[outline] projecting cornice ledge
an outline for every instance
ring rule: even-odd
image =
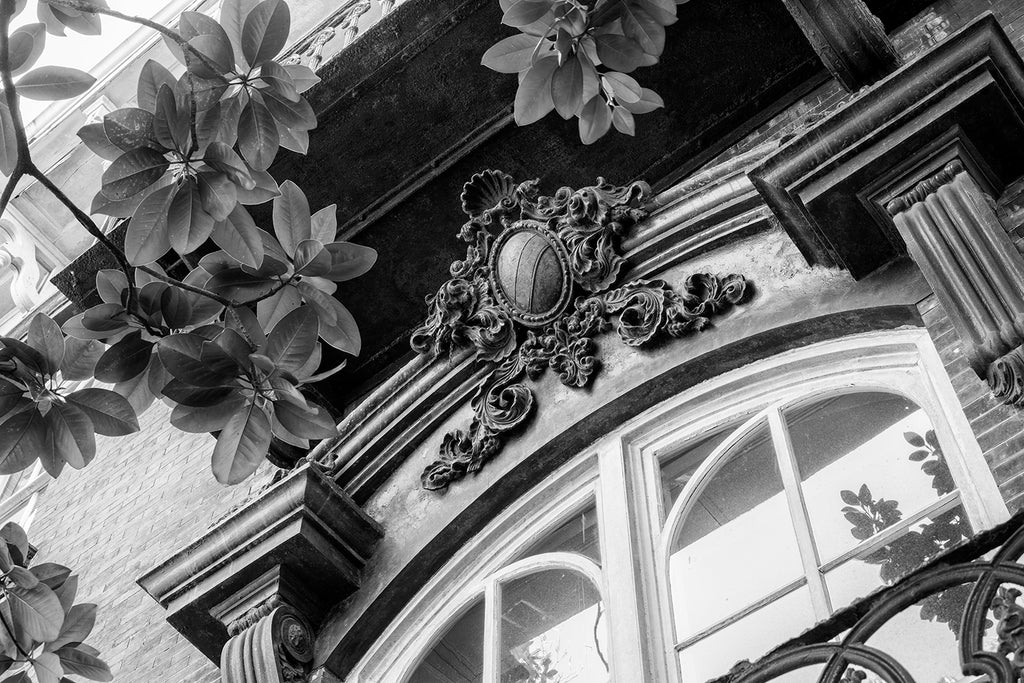
[[[751,180],[811,265],[841,266],[860,279],[906,251],[905,244],[885,206],[887,202],[935,170],[935,158],[945,156],[939,163],[956,157],[972,168],[979,182],[990,192],[997,192],[1024,172],[1024,64],[994,16],[986,14],[945,40],[942,44],[875,85],[843,108],[788,143],[750,172]]]
[[[312,659],[313,633],[327,611],[359,586],[359,574],[382,533],[379,526],[368,517],[339,486],[313,466],[307,465],[289,474],[186,548],[139,579],[139,584],[168,611],[167,620],[212,661],[220,663],[224,683],[278,683],[306,675]]]

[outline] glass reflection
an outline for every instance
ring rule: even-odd
[[[598,590],[587,578],[573,571],[564,569],[549,569],[507,582],[501,586],[500,683],[606,683],[609,679],[604,611]]]
[[[698,494],[672,545],[669,566],[677,638],[681,640],[714,624],[791,583],[802,575],[802,565],[775,454],[767,425],[762,423],[732,448],[727,460]],[[770,558],[770,561],[752,561],[752,558]]]
[[[476,603],[458,620],[445,633],[441,639],[429,652],[408,680],[408,683],[480,683],[483,679],[483,657],[484,605],[482,600]]]

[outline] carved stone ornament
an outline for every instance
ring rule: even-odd
[[[310,671],[313,654],[314,637],[308,623],[295,611],[286,606],[275,608],[233,637],[224,647],[221,662],[221,679],[223,683],[300,683],[306,681]]]
[[[534,409],[534,395],[522,379],[536,379],[550,367],[567,387],[585,387],[598,366],[594,337],[611,329],[615,317],[620,338],[629,346],[641,346],[662,332],[676,338],[707,327],[712,316],[744,300],[748,283],[741,275],[694,274],[679,293],[662,280],[638,280],[615,286],[625,260],[618,250],[619,240],[647,213],[642,207],[651,189],[642,181],[618,188],[599,178],[597,185],[575,191],[564,186],[551,197],[539,196],[538,180],[516,184],[508,174],[491,170],[475,175],[462,192],[462,208],[469,217],[457,236],[468,245],[466,258],[451,265],[451,278],[428,300],[428,320],[412,334],[411,345],[418,353],[441,354],[465,347],[475,348],[477,360],[497,363],[471,399],[474,416],[468,428],[452,431],[442,441],[439,459],[427,466],[421,478],[424,489],[441,490],[479,468],[502,449],[504,435],[522,424]]]

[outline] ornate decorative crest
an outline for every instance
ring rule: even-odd
[[[566,386],[585,387],[597,367],[595,336],[611,329],[615,317],[620,338],[629,346],[642,346],[662,331],[675,338],[707,327],[711,316],[743,300],[748,284],[741,275],[693,274],[679,293],[664,282],[638,280],[614,287],[625,260],[618,250],[619,241],[636,222],[647,216],[642,204],[651,191],[645,182],[617,188],[599,178],[597,185],[575,191],[564,186],[551,197],[539,196],[538,180],[516,184],[508,174],[491,170],[473,176],[462,192],[462,208],[469,218],[458,234],[468,245],[466,259],[451,264],[451,278],[428,300],[428,320],[412,334],[411,345],[419,353],[449,353],[458,348],[475,347],[478,360],[498,363],[471,399],[474,416],[468,428],[447,433],[440,447],[440,458],[427,467],[421,478],[424,488],[441,491],[451,483],[480,468],[503,447],[503,435],[522,424],[534,408],[534,394],[522,381],[526,376],[534,380],[550,367]]]

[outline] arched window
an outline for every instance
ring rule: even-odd
[[[936,433],[925,411],[908,398],[886,390],[847,390],[774,404],[752,416],[702,437],[663,462],[663,488],[672,504],[663,537],[676,647],[684,680],[705,680],[720,674],[741,658],[755,656],[883,584],[891,583],[952,545],[971,536],[972,529]]]
[[[491,574],[406,678],[406,683],[551,683],[574,680],[601,683],[610,683],[605,613],[601,592],[601,576],[594,509],[589,509],[567,521],[526,550],[523,558]]]

